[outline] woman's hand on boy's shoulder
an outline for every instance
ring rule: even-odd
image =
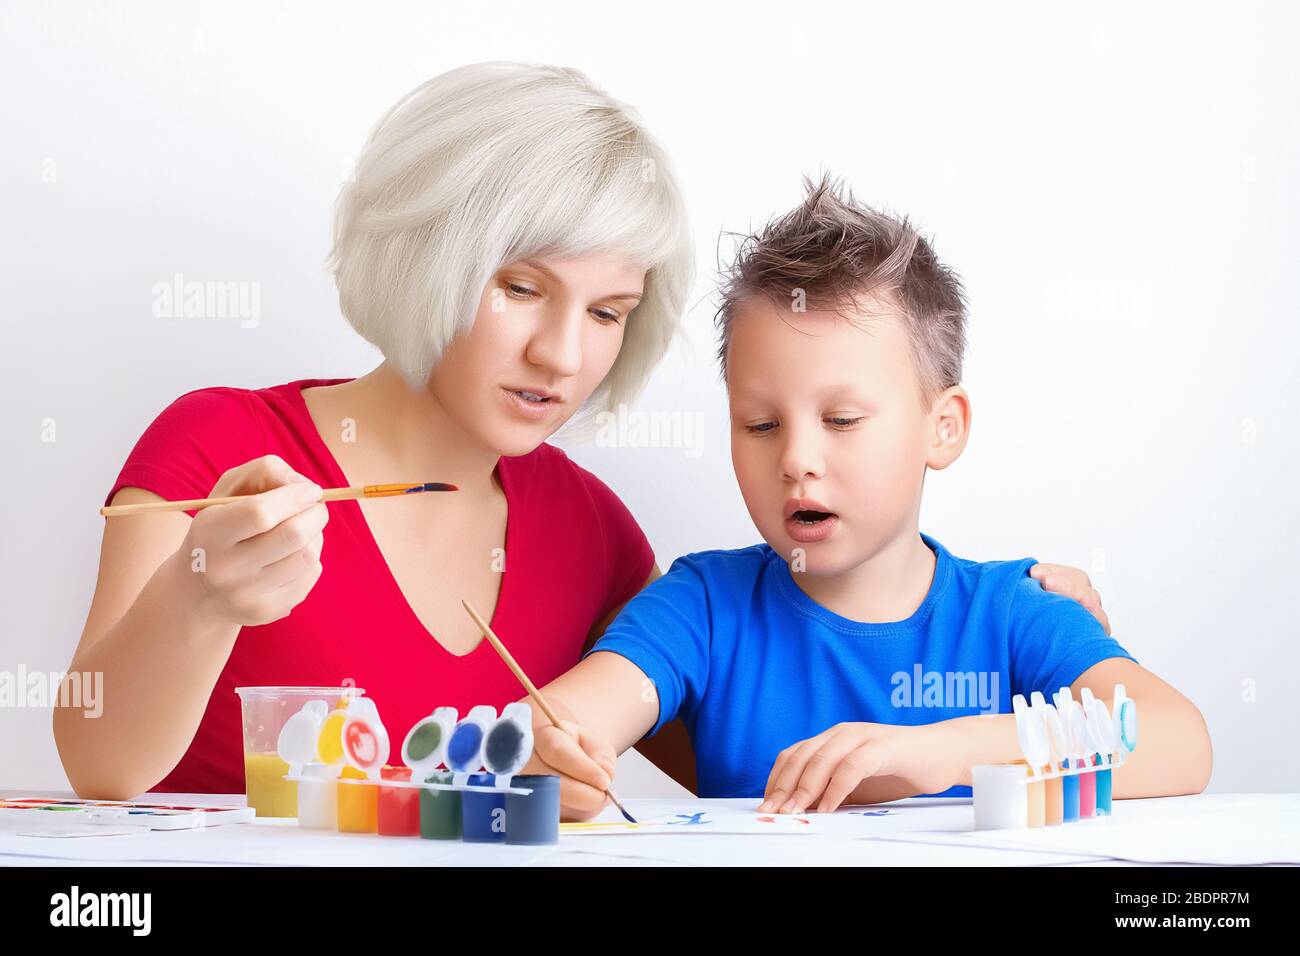
[[[1087,573],[1071,566],[1045,563],[1039,563],[1030,568],[1029,575],[1040,582],[1045,590],[1071,598],[1086,608],[1101,624],[1106,634],[1111,635],[1111,629],[1108,617],[1102,606],[1101,596],[1092,583]]]

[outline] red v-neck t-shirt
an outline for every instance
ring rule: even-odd
[[[500,707],[525,695],[521,685],[486,641],[459,657],[436,642],[407,602],[377,545],[357,501],[333,502],[324,534],[321,576],[308,596],[284,618],[265,625],[243,627],[212,692],[198,730],[179,763],[153,791],[235,793],[244,791],[241,713],[234,687],[265,685],[336,686],[348,678],[375,700],[393,745],[392,763],[400,763],[400,745],[411,725],[438,706],[453,705],[463,714],[476,703]],[[544,685],[576,664],[591,627],[639,591],[654,566],[653,550],[629,511],[605,483],[545,442],[527,455],[500,458],[496,468],[508,509],[503,578],[491,626],[536,686]],[[264,389],[214,387],[188,392],[166,407],[138,440],[104,502],[125,486],[144,488],[170,500],[206,497],[225,470],[272,453],[324,488],[348,483],[315,426],[300,391],[352,379],[305,379]]]

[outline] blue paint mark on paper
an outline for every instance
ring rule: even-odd
[[[667,821],[667,825],[707,825],[713,821],[700,819],[709,811],[701,811],[693,814],[676,814],[674,819]]]

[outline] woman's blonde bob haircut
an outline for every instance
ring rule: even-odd
[[[628,316],[619,358],[585,405],[589,413],[633,401],[676,334],[693,278],[694,256],[681,194],[664,153],[626,105],[612,99],[576,69],[502,62],[466,65],[440,75],[413,89],[380,119],[359,157],[354,178],[345,184],[338,199],[329,268],[336,280],[342,312],[360,335],[378,347],[414,390],[424,389],[433,367],[453,338],[471,327],[485,286],[501,266],[529,257],[567,258],[598,251],[618,251],[647,270],[642,300]]]

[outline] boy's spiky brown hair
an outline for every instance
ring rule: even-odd
[[[766,296],[776,307],[800,311],[808,309],[835,311],[853,318],[864,296],[888,301],[904,314],[925,402],[961,380],[967,317],[965,295],[960,278],[937,258],[931,246],[908,222],[859,203],[825,174],[817,184],[805,177],[806,198],[799,206],[742,240],[733,264],[723,277],[722,302],[715,319],[720,333],[719,358],[724,379],[732,319],[743,301],[757,295]]]

